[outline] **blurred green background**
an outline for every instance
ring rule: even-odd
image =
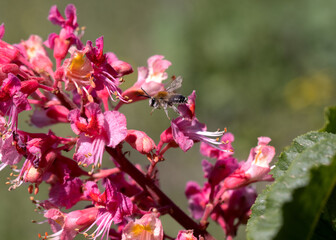
[[[206,123],[209,130],[226,127],[235,135],[235,156],[241,160],[247,159],[250,148],[256,145],[258,136],[270,136],[278,154],[298,135],[321,127],[323,123],[323,108],[328,105],[335,104],[336,64],[336,1],[329,0],[321,1],[306,0],[286,1],[164,0],[140,0],[117,1],[113,0],[89,1],[72,1],[77,8],[79,26],[87,26],[83,40],[94,40],[103,34],[105,41],[105,51],[112,51],[122,60],[129,62],[136,72],[125,78],[126,82],[122,86],[123,90],[132,85],[137,79],[137,66],[146,66],[147,58],[155,54],[161,54],[173,63],[168,72],[172,75],[182,75],[184,80],[180,93],[188,96],[195,88],[197,95],[197,116],[200,121]],[[62,14],[68,2],[43,0],[18,1],[0,0],[0,22],[5,22],[6,32],[3,40],[12,43],[17,43],[33,34],[38,34],[45,40],[50,32],[59,32],[59,28],[51,24],[47,19],[49,9],[53,4],[57,4]],[[37,239],[37,233],[50,232],[48,224],[38,225],[30,223],[30,219],[43,220],[41,216],[33,212],[34,207],[29,201],[26,186],[9,193],[5,185],[7,170],[1,172],[0,183],[1,198],[0,203],[0,238],[5,240],[18,239]],[[195,180],[202,184],[201,157],[197,145],[185,155],[181,150],[175,149],[168,152],[166,161],[159,165],[162,188],[184,209],[188,205],[183,193],[186,181]],[[122,107],[121,111],[128,117],[128,127],[146,131],[157,142],[160,134],[170,124],[163,111],[156,111],[151,115],[147,100]],[[172,236],[176,236],[179,226],[168,217],[164,217],[164,229]],[[212,223],[209,230],[219,239],[223,239],[222,230]],[[64,136],[69,135],[69,129],[62,126],[57,128],[57,133]],[[141,155],[134,153],[131,157],[133,162],[145,163]],[[246,239],[243,227],[239,233],[239,239]],[[46,188],[36,198],[45,199]],[[20,123],[24,128],[24,118]],[[175,114],[170,112],[171,118]]]

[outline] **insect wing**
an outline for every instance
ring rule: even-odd
[[[179,75],[176,79],[171,82],[170,87],[169,85],[166,89],[167,92],[172,92],[181,87],[182,86],[182,82],[183,78],[180,76]]]

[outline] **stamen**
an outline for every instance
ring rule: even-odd
[[[88,95],[87,97],[89,102],[92,102],[90,103],[94,102],[94,100],[92,96],[93,95]]]
[[[93,78],[91,78],[90,81],[90,85],[92,88],[96,88],[96,85],[94,81],[93,82]]]

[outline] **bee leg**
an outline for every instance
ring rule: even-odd
[[[168,119],[171,120],[168,114],[168,112],[167,108],[164,108],[164,111]]]
[[[180,114],[177,107],[173,105],[171,107],[176,113]]]
[[[156,108],[153,108],[151,112],[150,113],[151,116],[152,114]]]

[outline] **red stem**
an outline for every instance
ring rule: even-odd
[[[170,210],[169,212],[170,216],[186,229],[190,230],[194,230],[195,236],[203,235],[205,239],[210,240],[214,240],[214,238],[205,230],[201,228],[199,224],[192,219],[183,211],[166,195],[158,188],[152,180],[148,178],[133,165],[124,155],[121,150],[121,144],[115,148],[106,147],[106,151],[113,157],[115,161],[117,161],[120,166],[121,170],[129,175],[146,191],[152,196],[152,198],[157,200],[160,206],[170,206]]]

